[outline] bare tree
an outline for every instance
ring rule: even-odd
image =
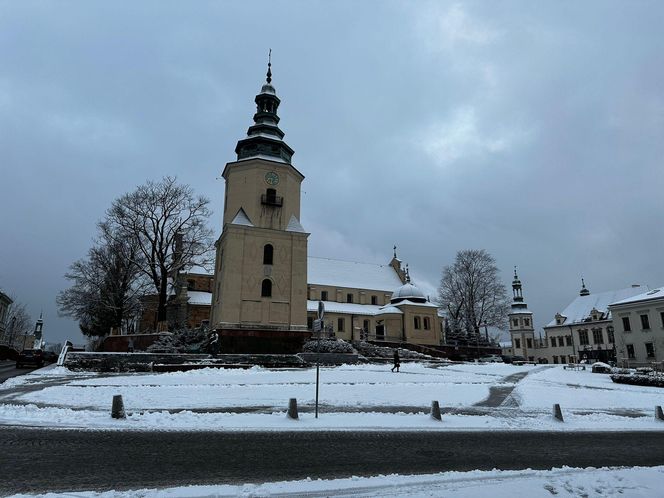
[[[506,289],[498,276],[498,269],[492,256],[486,250],[464,250],[458,252],[454,264],[444,268],[438,293],[438,302],[448,313],[452,328],[458,331],[464,330],[468,336],[473,335],[478,336],[483,325],[504,327],[509,309],[509,301]]]
[[[177,184],[176,178],[166,177],[158,182],[149,181],[132,192],[124,195],[115,201],[107,212],[106,220],[101,224],[102,229],[122,238],[137,240],[138,251],[134,261],[137,267],[151,282],[158,296],[157,321],[163,323],[167,320],[166,309],[168,293],[168,279],[185,267],[207,264],[211,258],[212,232],[205,224],[211,213],[208,207],[209,199],[202,196],[196,197],[190,186]]]
[[[5,337],[6,341],[9,346],[14,348],[18,345],[22,345],[24,340],[24,336],[30,333],[33,325],[32,320],[28,312],[25,304],[14,300],[9,312],[7,319],[7,323],[8,325]]]
[[[59,294],[56,299],[61,316],[67,316],[77,319],[82,333],[88,336],[103,336],[109,333],[112,328],[127,329],[127,323],[137,315],[139,307],[139,298],[145,287],[141,272],[135,263],[139,250],[137,242],[130,238],[122,238],[109,232],[100,226],[101,237],[89,251],[87,257],[74,262],[65,276],[73,285]]]

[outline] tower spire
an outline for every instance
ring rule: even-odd
[[[584,279],[583,277],[581,278],[582,282],[582,287],[579,293],[580,296],[586,296],[590,294],[590,291],[586,288]]]
[[[270,84],[272,79],[271,64],[271,48],[269,49],[268,60],[268,67],[266,80],[268,84]]]
[[[278,126],[280,119],[277,112],[281,100],[277,97],[275,88],[271,83],[272,79],[271,62],[271,48],[268,54],[268,63],[266,77],[266,81],[262,86],[259,94],[255,96],[256,112],[253,117],[254,124],[247,130],[247,137],[238,141],[235,151],[238,161],[251,158],[260,157],[279,162],[290,164],[294,151],[283,141],[284,133]]]

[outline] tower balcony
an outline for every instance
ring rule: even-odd
[[[280,196],[265,194],[261,194],[261,204],[274,207],[283,207],[283,198],[284,197]]]

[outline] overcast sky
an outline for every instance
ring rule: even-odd
[[[273,49],[273,82],[282,101],[279,111],[286,142],[295,150],[294,165],[303,173],[302,224],[310,232],[309,255],[386,264],[396,243],[400,258],[409,263],[415,281],[430,291],[459,249],[486,249],[495,257],[507,285],[514,265],[518,265],[526,299],[540,328],[577,296],[582,274],[592,293],[636,284],[664,285],[664,167],[664,33],[664,1],[340,2],[286,1],[252,2],[38,2],[0,1],[0,287],[27,305],[34,318],[44,310],[46,341],[82,340],[74,321],[57,317],[55,295],[68,284],[63,277],[70,263],[86,254],[99,220],[113,199],[148,180],[172,174],[212,200],[211,226],[220,234],[224,187],[220,173],[252,121],[253,99],[264,80],[268,48]]]

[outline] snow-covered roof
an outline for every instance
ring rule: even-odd
[[[306,233],[306,232],[297,218],[293,215],[292,214],[288,224],[286,228],[286,231],[297,232]]]
[[[609,305],[637,295],[642,293],[645,287],[639,286],[634,286],[623,289],[591,294],[584,296],[579,296],[560,313],[564,318],[563,324],[557,324],[555,318],[545,327],[553,327],[561,325],[567,326],[573,324],[583,323],[590,317],[592,309],[596,309],[604,314],[604,319],[611,319]]]
[[[664,298],[664,286],[659,288],[624,299],[611,303],[611,305],[617,305],[634,303]]]
[[[402,283],[396,272],[391,266],[367,263],[363,263],[314,257],[308,257],[308,283],[314,285],[322,285],[384,291],[391,294],[396,288],[401,287]]]
[[[501,348],[511,348],[512,346],[512,345],[511,341],[500,341],[499,344]]]
[[[391,298],[392,300],[399,299],[415,298],[418,299],[426,299],[426,296],[424,294],[417,286],[410,282],[407,282],[395,290]]]
[[[372,316],[380,313],[382,306],[374,305],[366,305],[354,303],[342,303],[329,301],[325,301],[324,304],[326,313],[340,313],[344,314],[367,315]],[[307,303],[307,312],[314,312],[318,310],[318,301],[308,300]],[[398,314],[402,312],[397,310]]]
[[[437,305],[427,301],[428,302],[417,302],[407,299],[404,300],[399,302],[395,304],[395,306],[408,305],[423,307],[431,307],[435,308],[439,307]]]
[[[212,292],[196,291],[187,291],[188,298],[188,304],[197,305],[211,305],[212,299]]]
[[[395,306],[391,305],[386,305],[382,307],[381,308],[377,314],[379,315],[388,314],[403,314],[403,313],[400,309]]]
[[[238,212],[231,222],[231,224],[247,226],[253,227],[254,225],[252,224],[243,208],[240,208]]]
[[[209,276],[214,274],[214,271],[203,266],[199,266],[197,265],[189,268],[183,271],[184,274],[188,275],[192,274],[201,275],[205,275]]]

